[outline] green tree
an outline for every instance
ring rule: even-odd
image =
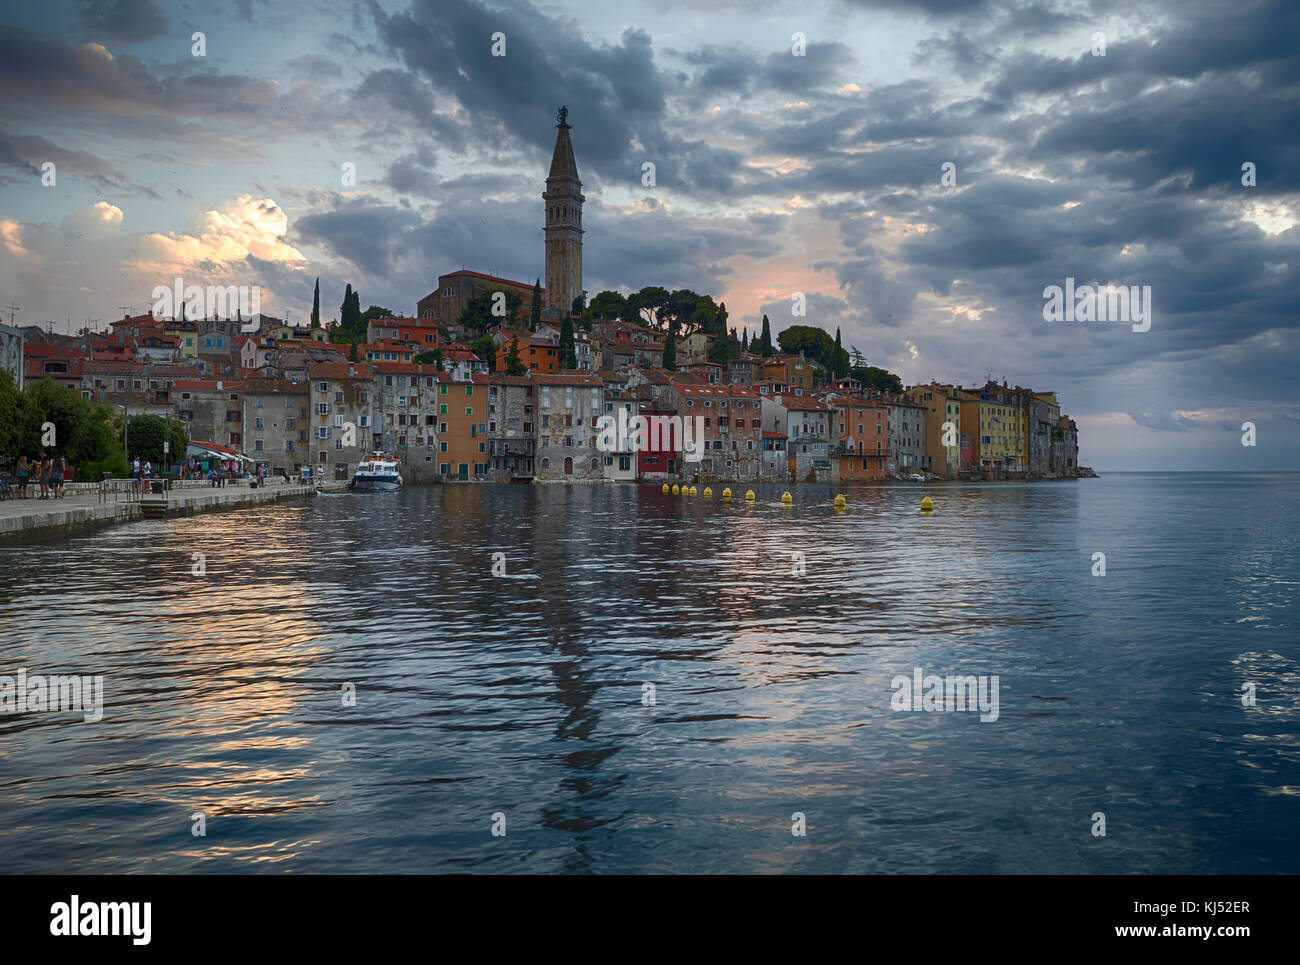
[[[739,353],[739,345],[735,340],[734,332],[729,336],[720,336],[715,338],[709,347],[708,360],[726,367],[727,363],[736,358]]]
[[[487,363],[489,373],[495,371],[496,353],[496,343],[492,335],[486,334],[473,340],[470,345],[471,350],[480,358]]]
[[[864,366],[853,366],[849,371],[849,375],[862,382],[864,387],[875,391],[896,394],[900,394],[903,390],[902,382],[899,376],[884,369],[876,366],[862,365]]]
[[[675,335],[670,327],[666,337],[663,353],[663,368],[670,371],[676,371],[677,367],[676,360],[676,354]]]
[[[340,334],[349,336],[345,338],[334,339],[338,341],[355,340],[350,337],[356,329],[360,314],[359,301],[359,294],[352,292],[352,287],[349,282],[346,286],[343,302],[340,307],[340,325],[336,332],[341,330]]]
[[[767,315],[763,315],[762,326],[759,339],[758,354],[764,357],[772,357],[774,353],[771,337],[770,323]]]
[[[562,320],[558,350],[558,362],[560,370],[571,370],[578,368],[574,334],[574,327],[572,318],[567,316]]]
[[[13,374],[6,369],[0,369],[0,458],[16,457],[24,453],[24,396],[19,391]]]
[[[837,326],[835,338],[834,355],[834,366],[831,370],[831,375],[837,378],[841,377],[848,371],[849,363],[848,355],[842,348],[840,327]]]
[[[663,320],[660,315],[661,309],[669,303],[670,294],[665,288],[654,286],[648,286],[627,297],[628,308],[630,317],[624,320],[639,320],[642,324],[652,328],[663,328]]]
[[[184,460],[188,439],[187,432],[183,423],[154,415],[143,414],[130,417],[124,437],[124,442],[129,445],[131,454],[150,461],[157,471],[167,471],[173,463]],[[164,442],[168,443],[169,451],[164,452]]]
[[[618,292],[606,290],[600,292],[591,299],[589,307],[595,318],[610,320],[623,320],[629,311],[627,298]]]
[[[542,303],[540,284],[540,277],[535,282],[532,297],[529,327],[529,332],[536,332],[541,321]]]
[[[358,343],[354,341],[350,343],[349,355],[348,353],[349,361],[355,362],[359,361],[358,354]]]
[[[320,328],[320,292],[319,277],[316,277],[310,326],[312,329]]]
[[[85,481],[99,477],[89,475],[89,466],[99,461],[112,459],[120,450],[113,428],[111,408],[106,404],[89,401],[46,378],[25,387],[21,405],[22,423],[20,453],[33,457],[44,451],[53,456],[61,456],[73,466],[76,479]],[[47,443],[46,423],[52,423],[53,441]]]
[[[582,294],[578,294],[573,300],[571,308],[571,314],[577,315],[582,313],[585,307],[585,298]]]
[[[504,291],[505,309],[504,317],[492,313],[497,300],[494,296],[498,293],[489,291],[481,293],[470,300],[457,319],[457,323],[478,334],[484,333],[488,330],[516,317],[522,305],[522,297],[511,291]]]
[[[414,356],[413,361],[418,364],[434,364],[439,371],[444,371],[443,358],[443,354],[441,349],[433,349]]]
[[[816,326],[798,325],[783,330],[779,335],[778,339],[782,352],[793,354],[802,351],[807,358],[822,366],[831,375],[848,371],[848,354],[822,329]]]
[[[505,364],[505,374],[511,376],[523,376],[527,374],[527,370],[520,357],[517,337],[512,337],[506,353]]]
[[[749,347],[748,329],[746,327],[743,332],[741,348],[742,352],[748,353]]]

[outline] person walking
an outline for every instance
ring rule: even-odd
[[[66,466],[64,460],[60,455],[51,460],[51,488],[55,499],[62,498],[62,491]]]
[[[31,470],[31,466],[25,455],[19,457],[17,466],[18,476],[18,488],[19,498],[23,499],[27,498],[27,487],[30,481]]]

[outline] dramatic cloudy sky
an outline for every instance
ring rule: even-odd
[[[1300,199],[1300,5],[1292,0],[1094,0],[804,0],[568,0],[559,3],[500,0],[274,1],[48,0],[6,7],[0,18],[0,299],[19,306],[19,322],[54,321],[60,329],[147,308],[151,289],[172,279],[263,285],[265,310],[304,321],[317,275],[326,319],[334,317],[347,281],[370,303],[408,314],[443,272],[465,266],[530,281],[543,273],[541,192],[559,104],[567,104],[586,198],[584,282],[588,288],[690,287],[725,301],[736,324],[818,323],[905,379],[981,383],[986,376],[1057,391],[1082,431],[1082,460],[1101,469],[1300,469],[1297,308]],[[1148,333],[1115,323],[1043,321],[1043,288],[1065,280],[1151,286],[1154,312]],[[791,317],[792,293],[807,294],[807,319]],[[1241,446],[1242,422],[1257,424],[1258,447]],[[41,187],[41,165],[55,162],[58,183]],[[191,55],[195,30],[206,34],[206,57]],[[657,185],[642,186],[643,162],[656,164]],[[943,163],[956,165],[956,187],[941,185]],[[495,31],[506,34],[506,56],[491,56]],[[1255,164],[1257,186],[1242,186],[1244,163]],[[356,164],[356,186],[342,184],[343,163]],[[807,38],[804,57],[790,51],[795,32]]]

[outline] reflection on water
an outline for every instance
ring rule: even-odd
[[[9,871],[302,871],[1300,872],[1293,808],[1300,789],[1300,655],[1296,644],[1300,483],[1295,476],[1142,475],[1068,483],[934,486],[935,516],[917,513],[923,486],[848,488],[849,512],[833,512],[829,487],[801,485],[786,510],[775,487],[760,487],[758,504],[662,495],[656,487],[437,487],[323,498],[213,516],[133,524],[30,547],[0,547],[0,672],[105,674],[106,710],[98,725],[70,713],[0,715],[0,848]],[[891,679],[924,672],[1000,675],[1001,719],[981,724],[976,714],[892,712]],[[1107,553],[1107,576],[1091,577],[1091,553]],[[1107,813],[1107,837],[1090,835],[1092,813]],[[807,815],[807,837],[790,835],[793,812]],[[207,815],[207,837],[191,836],[193,813]],[[490,834],[494,812],[507,815],[506,837]],[[1257,706],[1241,706],[1245,682],[1255,683]],[[505,554],[505,577],[492,576],[493,553]],[[196,552],[205,554],[206,576],[191,575]]]

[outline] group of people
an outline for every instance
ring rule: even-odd
[[[20,456],[17,466],[17,498],[28,498],[28,487],[34,479],[40,485],[39,499],[64,498],[64,481],[72,477],[72,468],[62,456],[51,456],[42,450],[38,457],[29,461],[26,456]]]

